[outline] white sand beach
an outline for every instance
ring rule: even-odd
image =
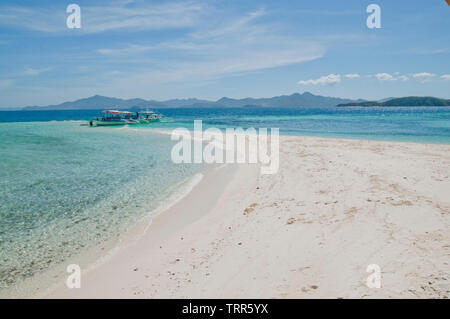
[[[228,165],[209,170],[201,182],[184,198],[154,219],[143,235],[122,247],[105,262],[82,274],[80,289],[68,289],[63,282],[55,289],[35,297],[62,298],[362,298],[448,298],[450,294],[450,145],[445,145],[281,136],[280,141],[280,168],[276,175],[261,175],[257,165],[242,164]],[[381,270],[381,288],[368,288],[366,266],[377,263]]]

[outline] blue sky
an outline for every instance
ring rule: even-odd
[[[125,98],[137,97],[157,100],[194,97],[214,100],[226,96],[236,98],[249,97],[264,97],[308,91],[319,95],[372,99],[412,95],[430,95],[450,99],[450,7],[444,0],[426,1],[385,0],[363,1],[350,0],[342,1],[256,1],[252,0],[164,1],[121,0],[105,1],[81,0],[62,1],[2,0],[0,7],[0,107],[55,104],[97,94]],[[81,6],[81,29],[68,29],[66,8],[71,2]],[[381,7],[381,29],[368,29],[366,7],[373,2]]]

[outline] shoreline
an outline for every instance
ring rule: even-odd
[[[81,289],[68,289],[62,286],[46,294],[47,298],[309,298],[444,298],[450,296],[448,261],[450,242],[449,226],[450,204],[446,195],[450,185],[448,170],[450,163],[450,146],[430,144],[306,137],[280,136],[280,171],[274,175],[260,175],[256,165],[241,164],[227,165],[208,175],[182,200],[158,216],[143,236],[130,245],[120,250],[105,263],[83,275]],[[366,266],[376,264],[381,267],[382,289],[370,289],[364,284],[367,277]],[[227,169],[235,170],[232,175]]]
[[[68,274],[65,270],[65,266],[75,263],[81,266],[83,272],[88,272],[98,267],[111,258],[118,251],[126,247],[140,238],[152,224],[152,220],[172,207],[185,198],[202,180],[207,173],[215,168],[211,165],[210,167],[204,167],[201,171],[186,179],[172,186],[172,189],[157,207],[149,211],[138,221],[124,232],[118,233],[105,241],[100,245],[91,247],[71,257],[64,263],[55,265],[41,273],[26,279],[0,292],[0,299],[9,297],[14,298],[40,298],[61,286],[63,282],[62,278],[66,278]]]
[[[196,200],[201,194],[207,190],[211,193],[210,184],[217,176],[222,181],[215,186],[216,193],[220,193],[225,188],[228,183],[227,176],[231,176],[235,173],[237,169],[236,165],[232,165],[223,164],[221,165],[213,164],[204,167],[202,171],[191,177],[186,183],[193,182],[193,185],[183,190],[181,195],[173,198],[174,194],[168,197],[173,200],[167,205],[163,204],[143,218],[135,225],[125,233],[121,235],[121,240],[111,247],[105,254],[97,255],[96,259],[91,259],[89,263],[84,263],[84,268],[81,273],[83,277],[88,276],[90,273],[98,271],[104,265],[121,253],[125,252],[136,245],[145,237],[146,242],[151,242],[149,246],[154,246],[172,233],[202,217],[213,204],[219,195],[210,197],[210,203],[202,203],[201,210],[178,219],[177,222],[173,223],[174,218],[181,216],[174,216],[176,212],[179,212],[181,207],[189,205],[192,200]],[[30,298],[45,298],[52,297],[60,298],[58,293],[67,289],[63,280],[37,293],[27,296]],[[199,174],[201,176],[199,181],[193,181]],[[176,188],[175,193],[179,192],[180,188]]]

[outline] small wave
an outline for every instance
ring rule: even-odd
[[[162,202],[158,207],[146,214],[141,220],[141,222],[147,220],[147,224],[142,232],[136,237],[132,235],[133,229],[125,237],[119,238],[117,244],[95,261],[87,266],[83,273],[89,272],[102,265],[112,258],[123,246],[125,246],[132,241],[138,240],[146,234],[152,223],[152,219],[169,209],[189,194],[193,190],[195,186],[199,184],[204,177],[204,173],[198,173],[183,182],[181,182],[174,186],[175,191],[165,199]]]
[[[199,184],[204,177],[204,173],[197,173],[186,181],[178,184],[176,187],[176,191],[174,192],[155,209],[151,211],[148,215],[155,217],[172,207],[191,192],[195,186]],[[152,221],[150,220],[148,224],[145,228],[142,234],[143,236],[147,231],[151,225]]]

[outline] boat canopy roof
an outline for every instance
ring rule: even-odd
[[[129,114],[132,113],[127,111],[111,110],[105,110],[102,112],[106,113],[121,114]]]

